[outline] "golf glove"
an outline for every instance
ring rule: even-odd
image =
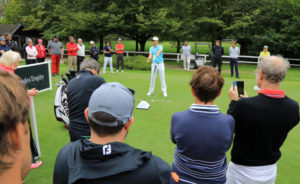
[[[156,59],[156,56],[153,56],[153,61],[157,60]]]

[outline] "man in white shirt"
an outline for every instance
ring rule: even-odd
[[[81,62],[84,60],[85,56],[85,44],[84,46],[83,42],[81,38],[78,38],[78,45],[77,43],[79,50],[77,52],[77,73],[79,73],[79,70]]]
[[[238,58],[240,54],[240,50],[239,47],[236,46],[236,41],[234,41],[233,40],[232,45],[229,49],[230,59],[231,76],[232,78],[234,74],[233,68],[234,66],[235,70],[236,78],[239,78],[238,63]]]
[[[188,41],[185,41],[184,44],[181,49],[182,51],[182,57],[184,66],[184,70],[190,71],[190,64],[191,48],[189,44],[188,46]]]

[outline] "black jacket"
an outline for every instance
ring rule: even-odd
[[[94,91],[95,90],[102,85],[105,81],[102,77],[98,76],[96,76],[90,71],[84,70],[79,72],[78,76],[70,80],[70,81],[67,86],[67,100],[69,109],[70,127],[71,128],[76,131],[81,133],[82,136],[89,136],[90,134],[90,128],[87,121],[86,120],[84,115],[84,111],[87,107],[91,96]]]
[[[87,139],[83,139],[69,144],[62,148],[57,157],[54,170],[53,183],[56,184],[132,184],[166,184],[170,182],[170,166],[158,157],[152,155],[151,152],[147,152],[136,149],[124,143],[115,142],[104,145],[98,145],[91,142]]]
[[[90,50],[90,57],[95,59],[98,60],[99,54],[99,49],[95,46],[96,47],[91,47]]]
[[[212,50],[213,52],[213,58],[216,59],[221,59],[224,54],[224,48],[221,46],[214,46]]]
[[[18,51],[18,47],[17,42],[12,40],[10,41],[7,40],[6,42],[6,46],[9,47],[10,50],[18,52],[16,51]]]
[[[239,101],[232,101],[229,106],[228,113],[233,116],[236,122],[235,129],[235,136],[231,153],[232,163],[248,166],[257,166],[270,165],[276,163],[281,156],[280,148],[284,142],[289,132],[299,121],[299,106],[297,102],[287,97],[283,98],[272,98],[262,94],[259,94],[258,96],[240,99]]]
[[[26,48],[28,45],[27,43],[24,43],[22,48],[23,50],[23,52],[25,60],[27,59],[27,55]]]

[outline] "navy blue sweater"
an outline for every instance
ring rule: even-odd
[[[90,136],[90,128],[88,123],[85,118],[84,114],[84,110],[88,107],[88,103],[91,96],[94,91],[95,90],[102,85],[105,81],[102,77],[93,75],[92,71],[84,70],[79,72],[79,75],[71,80],[70,81],[67,86],[67,92],[68,100],[67,98],[69,108],[70,128],[70,129],[74,130],[79,133],[80,133],[80,136]]]
[[[173,115],[171,122],[171,139],[176,144],[176,148],[174,156],[174,161],[172,165],[172,172],[176,172],[179,176],[183,184],[186,181],[196,183],[225,183],[226,179],[226,170],[227,168],[226,153],[230,147],[232,142],[235,124],[233,117],[228,115],[221,114],[217,106],[212,106],[192,105],[190,109],[182,112],[178,112]]]

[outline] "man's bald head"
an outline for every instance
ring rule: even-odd
[[[272,84],[281,83],[285,77],[288,69],[289,67],[289,63],[287,60],[280,56],[272,56],[264,58],[262,61],[259,62],[257,69],[262,72],[266,81]]]

